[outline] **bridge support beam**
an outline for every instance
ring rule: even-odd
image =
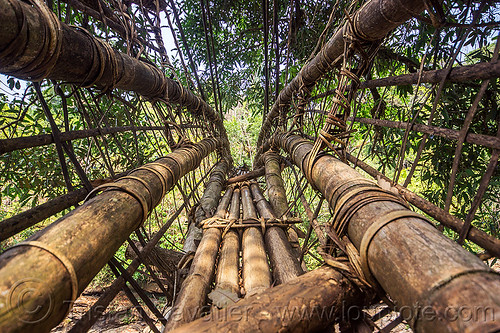
[[[7,250],[0,255],[0,331],[5,332],[29,331],[43,332],[48,331],[62,320],[71,308],[72,303],[113,255],[132,232],[142,224],[148,214],[183,175],[196,168],[203,158],[220,146],[221,141],[211,138],[205,139],[191,147],[178,149],[165,157],[134,170],[128,176],[111,183],[104,185],[103,192],[18,245]]]
[[[500,311],[500,276],[492,271],[478,258],[442,234],[422,217],[408,210],[404,205],[393,200],[374,184],[370,184],[363,176],[346,164],[328,154],[317,155],[310,170],[306,166],[313,144],[295,135],[277,134],[273,140],[274,144],[285,150],[310,181],[326,198],[338,218],[334,220],[334,224],[345,218],[345,231],[354,245],[359,249],[364,273],[387,292],[415,331],[420,332],[495,332],[500,329],[500,323],[496,317]]]

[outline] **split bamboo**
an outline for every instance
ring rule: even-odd
[[[500,276],[492,271],[478,258],[442,234],[422,217],[410,212],[404,205],[388,199],[375,184],[371,185],[356,171],[344,163],[328,154],[316,156],[310,174],[305,175],[325,197],[335,213],[350,211],[346,216],[346,232],[352,242],[360,252],[364,274],[384,289],[388,294],[416,332],[494,332],[500,329],[500,323],[494,319],[494,314],[500,312]],[[305,173],[310,169],[304,167],[313,146],[311,142],[294,135],[279,134],[274,137],[274,143],[290,154],[295,164]],[[360,202],[352,199],[366,198],[368,190],[371,194],[370,199],[377,199],[354,207]],[[470,315],[471,311],[483,311],[476,315]]]
[[[214,291],[220,291],[225,293],[227,298],[227,293],[231,294],[233,300],[238,299],[240,289],[239,286],[239,261],[240,241],[238,233],[234,230],[229,230],[225,235],[222,241],[222,245],[220,250]]]
[[[163,332],[168,332],[184,324],[192,321],[200,317],[203,312],[209,288],[214,276],[215,264],[221,239],[221,230],[217,228],[210,228],[204,230],[201,241],[197,249],[188,275],[181,287],[181,289],[172,309],[167,323],[164,328]],[[215,217],[221,217],[226,211],[232,194],[232,190],[228,189],[219,203]]]
[[[195,116],[215,125],[216,131],[221,138],[224,157],[232,163],[227,136],[222,119],[207,103],[177,82],[167,77],[156,67],[112,49],[110,45],[93,37],[89,33],[61,22],[57,18],[42,1],[35,1],[34,5],[17,0],[0,0],[0,72],[22,79],[33,81],[39,81],[45,78],[101,88],[105,90],[116,88],[132,91],[151,99],[162,100],[185,107]]]
[[[349,22],[339,28],[316,56],[311,61],[307,63],[286,87],[282,89],[273,106],[263,123],[257,142],[258,153],[255,158],[254,165],[261,163],[260,154],[269,136],[282,108],[288,108],[294,95],[304,88],[310,91],[322,76],[334,67],[340,65],[342,61],[337,61],[344,51],[344,38]],[[372,0],[365,3],[352,17],[351,21],[353,25],[354,38],[366,42],[375,42],[381,40],[392,30],[425,9],[425,1],[421,0]]]
[[[205,317],[177,329],[174,333],[229,332],[319,332],[341,318],[345,319],[350,314],[357,314],[361,306],[370,302],[370,297],[359,288],[357,284],[343,274],[328,266],[325,266],[307,273],[285,284],[271,288],[260,294],[248,297],[227,308],[214,311]]]
[[[26,332],[34,331],[43,332],[48,331],[63,319],[71,307],[72,303],[99,271],[110,259],[134,229],[140,226],[149,212],[159,203],[165,193],[172,188],[178,179],[198,166],[201,160],[221,144],[217,139],[205,139],[191,147],[178,149],[165,157],[132,171],[130,175],[105,186],[104,192],[89,200],[84,204],[23,242],[5,251],[0,258],[0,331],[11,332],[21,331]]]
[[[280,284],[285,283],[295,278],[304,273],[290,243],[284,230],[279,227],[268,227],[265,232],[265,242],[272,269],[275,284]],[[260,216],[266,219],[275,218],[275,215],[269,203],[264,197],[257,183],[253,183],[251,186],[251,190]]]
[[[255,227],[249,227],[244,230],[242,238],[243,262],[243,283],[247,297],[263,290],[271,286],[271,277],[262,234],[261,230]],[[257,214],[250,191],[247,185],[241,186],[241,195],[243,215],[243,219],[257,219]]]

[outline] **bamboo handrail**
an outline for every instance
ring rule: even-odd
[[[0,331],[47,331],[59,323],[66,315],[74,301],[132,232],[141,225],[147,215],[161,200],[167,191],[172,188],[179,178],[198,166],[202,159],[222,144],[218,139],[208,138],[188,148],[180,148],[165,157],[134,170],[128,176],[106,185],[103,192],[15,247],[10,248],[0,255],[0,319]],[[36,290],[36,293],[24,294],[25,290]],[[37,311],[26,311],[26,309],[37,309]]]

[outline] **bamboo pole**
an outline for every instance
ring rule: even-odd
[[[39,0],[33,5],[17,0],[0,0],[0,72],[25,80],[39,81],[45,78],[101,88],[105,90],[116,88],[132,91],[151,99],[162,100],[187,108],[194,116],[214,124],[214,134],[220,134],[224,156],[232,164],[227,135],[221,118],[207,103],[177,82],[167,77],[154,66],[112,49],[110,45],[93,37],[81,29],[73,28],[59,21],[55,15]]]
[[[26,241],[5,251],[0,258],[0,331],[44,332],[55,326],[65,317],[72,303],[99,271],[109,260],[133,230],[140,226],[145,217],[160,201],[163,196],[175,183],[182,176],[198,166],[201,160],[220,145],[219,140],[205,139],[189,148],[180,148],[167,156],[145,166],[134,170],[127,178],[123,178],[111,184],[115,188],[110,188],[31,237]]]
[[[393,184],[392,179],[390,179],[377,170],[360,160],[350,154],[346,154],[348,160],[358,166],[374,178],[380,177],[389,182],[394,186],[405,199],[412,204],[447,227],[448,227],[458,233],[462,230],[464,223],[463,221],[440,208],[423,198],[412,192],[406,188],[398,184]],[[494,237],[474,227],[471,227],[467,238],[471,241],[482,247],[492,255],[500,258],[500,239]]]
[[[246,297],[257,293],[271,286],[271,277],[263,240],[262,232],[257,227],[249,227],[244,230],[242,238],[243,262],[243,282],[246,293]],[[257,214],[250,191],[247,185],[241,186],[241,195],[243,210],[243,219],[257,218]]]
[[[411,131],[415,131],[431,135],[433,135],[445,138],[449,140],[458,140],[459,136],[459,131],[456,130],[414,123],[410,128]],[[464,140],[469,143],[475,144],[494,149],[500,149],[500,138],[494,136],[472,133],[468,133]],[[350,118],[350,120],[360,123],[391,128],[404,129],[408,128],[409,124],[405,122],[392,121],[388,120],[367,118]]]
[[[218,205],[222,189],[227,173],[229,166],[227,161],[221,159],[215,166],[210,176],[203,194],[195,211],[195,220],[189,223],[188,230],[184,244],[183,249],[186,253],[191,252],[196,252],[197,247],[202,237],[202,231],[199,224],[205,219],[213,216]]]
[[[365,275],[375,280],[388,294],[416,332],[492,332],[500,329],[500,323],[492,318],[492,313],[500,313],[500,277],[494,273],[479,259],[439,232],[422,217],[413,216],[407,217],[398,214],[410,214],[405,206],[388,199],[380,193],[377,186],[368,184],[359,173],[344,163],[328,154],[316,156],[311,171],[307,176],[318,190],[323,193],[336,214],[353,208],[356,203],[353,199],[360,188],[352,185],[361,183],[365,191],[372,190],[370,198],[379,200],[366,203],[347,215],[347,224],[346,231],[353,244],[360,250],[361,262]],[[294,162],[306,173],[308,169],[303,166],[313,146],[310,142],[295,135],[277,134],[273,142],[290,154]],[[464,310],[483,309],[482,316],[471,316]],[[341,194],[342,207],[335,208]],[[385,223],[390,221],[398,221],[395,223]]]
[[[279,284],[286,283],[304,273],[290,243],[284,230],[279,227],[268,227],[265,232],[265,242],[272,269],[275,284]],[[267,219],[276,217],[272,211],[271,206],[267,200],[264,197],[257,183],[253,183],[251,186],[251,190],[259,212],[260,216]]]
[[[271,205],[278,218],[282,218],[284,215],[289,216],[289,207],[283,180],[281,174],[280,160],[279,155],[272,151],[267,151],[263,157],[265,166],[265,175],[267,186],[267,191]],[[301,255],[300,247],[297,232],[292,228],[287,229],[288,238],[292,246],[295,257],[300,261]],[[304,262],[300,267],[303,272],[308,270]]]
[[[165,126],[124,126],[120,127],[104,128],[72,131],[60,133],[60,141],[64,142],[73,140],[99,136],[108,134],[121,133],[131,131],[146,131],[165,130]],[[55,142],[53,136],[50,134],[43,134],[32,136],[0,140],[0,155],[9,152],[24,149],[48,145]],[[198,125],[184,125],[180,124],[180,128],[198,128]]]
[[[343,274],[328,266],[325,266],[307,273],[285,284],[271,288],[262,293],[248,297],[227,308],[215,311],[205,317],[177,329],[174,333],[229,332],[319,332],[341,318],[345,319],[350,314],[357,314],[363,304],[368,304],[371,298],[359,288],[357,284]]]
[[[181,289],[172,309],[168,321],[162,332],[168,332],[184,324],[192,321],[200,317],[204,310],[207,294],[214,275],[215,264],[221,238],[222,231],[216,227],[204,230],[202,239],[196,251],[188,276],[181,286]],[[226,211],[232,194],[232,190],[228,189],[219,203],[215,217],[220,217]]]
[[[344,53],[344,38],[349,22],[339,28],[316,56],[311,61],[307,63],[286,87],[282,89],[271,110],[263,122],[257,143],[258,152],[254,160],[255,167],[261,162],[260,155],[263,151],[263,147],[272,132],[273,125],[277,121],[280,110],[289,106],[294,95],[299,91],[304,88],[310,91],[324,74],[342,63],[339,58]],[[356,39],[366,42],[376,42],[382,39],[392,30],[425,9],[425,1],[421,0],[372,0],[365,3],[352,17],[354,35]]]
[[[439,83],[446,77],[446,82],[457,83],[462,83],[477,80],[491,79],[500,77],[500,61],[493,62],[486,62],[452,68],[448,74],[448,69],[431,70],[400,75],[370,80],[363,82],[359,85],[358,89],[371,89],[381,87],[411,85],[419,83]],[[335,90],[329,90],[310,98],[314,100],[335,94]]]

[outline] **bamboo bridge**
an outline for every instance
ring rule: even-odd
[[[489,84],[500,76],[497,44],[490,61],[462,66],[427,69],[374,80],[366,77],[384,39],[397,28],[427,11],[436,15],[441,0],[369,0],[348,16],[321,48],[277,94],[261,125],[252,169],[235,168],[218,94],[215,89],[213,106],[204,95],[190,51],[183,43],[188,60],[182,66],[195,77],[188,88],[176,77],[165,75],[165,68],[133,53],[138,44],[166,59],[161,38],[146,40],[125,24],[124,8],[141,8],[155,34],[161,33],[158,12],[169,7],[184,44],[185,40],[175,2],[62,0],[66,14],[70,11],[105,24],[110,31],[132,45],[126,53],[119,51],[116,43],[92,36],[99,28],[74,26],[61,19],[61,12],[52,11],[53,1],[0,0],[0,73],[29,82],[35,101],[51,128],[50,134],[1,137],[0,152],[7,169],[12,154],[55,146],[52,159],[59,163],[64,180],[61,195],[0,222],[0,241],[6,241],[56,215],[56,219],[19,242],[11,243],[0,255],[0,332],[48,332],[66,319],[79,297],[106,264],[116,277],[97,300],[67,331],[86,332],[96,323],[119,292],[123,291],[152,332],[307,332],[312,331],[387,332],[402,322],[416,332],[500,332],[500,276],[484,260],[500,257],[500,240],[471,223],[498,165],[500,136],[468,132],[478,105]],[[459,131],[433,126],[431,114],[428,125],[362,117],[350,113],[355,91],[428,83],[441,88],[446,84],[480,81],[479,90]],[[400,169],[390,178],[347,148],[352,131],[347,122],[370,125],[374,132],[386,127],[424,134],[405,184],[399,185]],[[426,142],[436,139],[457,141],[448,194],[442,207],[408,189]],[[492,152],[465,221],[450,211],[463,144],[477,145]],[[182,215],[186,228],[181,254],[159,258],[160,245]],[[79,142],[89,142],[108,177],[95,179],[79,154]],[[167,304],[159,306],[137,281],[136,272],[143,272],[157,285]],[[139,157],[143,141],[153,148],[156,158],[138,161],[125,154],[127,144]],[[86,129],[72,130],[67,116],[69,106],[78,109]],[[129,170],[119,169],[107,152],[113,149],[131,161]],[[315,88],[336,75],[335,89],[311,96]],[[329,100],[330,109],[308,113],[308,104]],[[467,240],[484,250],[481,257],[462,246]],[[132,256],[128,263],[117,258],[117,251],[125,246]],[[382,328],[377,321],[391,312],[399,314]],[[320,265],[309,271],[304,260],[309,256]],[[406,141],[401,141],[401,152],[394,160],[403,164]],[[205,32],[211,19],[209,8],[203,8]],[[369,315],[365,308],[378,303],[382,311]],[[110,110],[130,122],[118,126]],[[151,124],[131,121],[143,112]],[[445,228],[457,233],[457,242],[443,233]],[[159,212],[166,217],[161,224],[152,224]],[[41,89],[44,82],[52,87],[48,94]],[[320,221],[320,211],[329,217]],[[130,133],[128,141],[119,140]],[[58,123],[65,119],[64,130]]]

